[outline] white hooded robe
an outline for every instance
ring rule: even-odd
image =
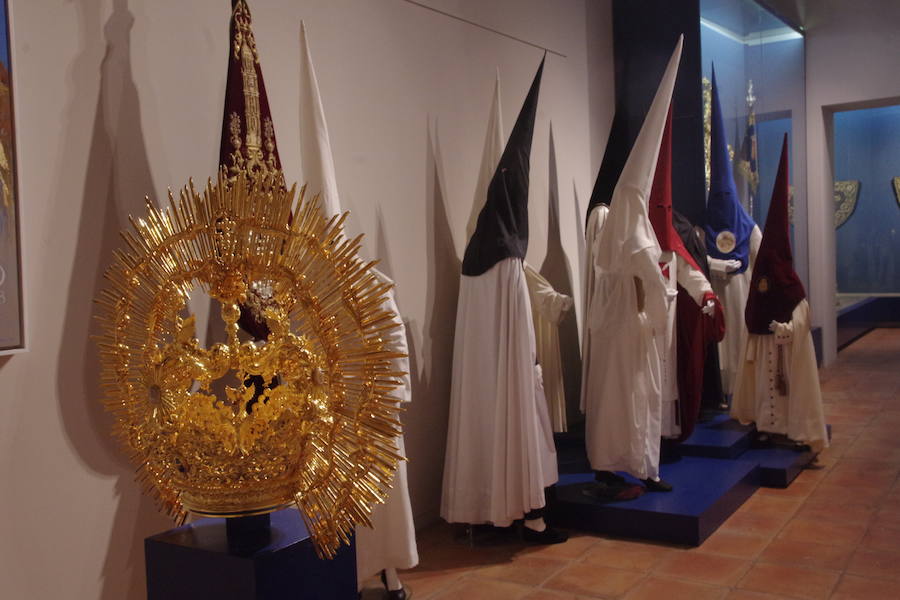
[[[758,431],[785,435],[792,440],[810,445],[814,452],[818,452],[828,445],[816,359],[810,329],[808,300],[804,299],[795,306],[790,322],[777,327],[772,335],[748,334],[746,345],[740,359],[730,415],[742,422],[755,422]],[[784,373],[788,385],[786,395],[782,395],[775,386],[779,346],[783,355]]]
[[[358,527],[355,538],[358,580],[360,584],[367,578],[384,569],[392,568],[405,569],[414,567],[418,562],[418,556],[413,517],[408,488],[406,461],[401,461],[398,465],[386,503],[375,506],[371,516],[372,528]],[[310,192],[319,194],[323,213],[329,218],[342,212],[337,189],[336,177],[327,125],[306,35],[305,25],[301,23],[300,98],[300,113],[301,181],[305,181]],[[386,343],[391,350],[407,353],[406,332],[396,304],[395,293],[392,288],[387,294],[381,308],[393,311],[400,326],[386,334]],[[394,393],[399,404],[410,402],[411,396],[408,358],[394,359],[394,370],[407,373]],[[394,441],[400,455],[406,456],[403,436],[401,432]],[[375,274],[382,283],[394,283],[382,273],[375,269]]]
[[[531,510],[543,507],[545,503],[544,489],[557,481],[556,456],[549,416],[537,364],[530,300],[522,259],[511,257],[500,261],[482,275],[461,277],[454,349],[453,374],[441,514],[447,522],[507,526]]]
[[[599,471],[625,471],[640,479],[658,477],[662,403],[660,362],[657,337],[665,334],[668,294],[659,266],[661,251],[648,216],[648,202],[662,137],[680,59],[682,43],[679,39],[649,111],[615,188],[608,216],[601,230],[593,258],[594,275],[592,305],[591,328],[605,338],[591,349],[590,366],[600,373],[590,373],[590,380],[597,385],[586,390],[585,398],[587,452],[592,469]]]

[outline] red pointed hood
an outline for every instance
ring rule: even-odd
[[[246,0],[232,0],[233,7],[230,28],[228,64],[219,164],[227,169],[230,176],[234,176],[239,170],[245,170],[252,178],[273,174],[281,169],[271,113],[252,27],[251,16]]]
[[[702,272],[699,266],[684,245],[682,239],[674,228],[672,218],[672,109],[670,105],[663,133],[655,172],[649,199],[648,215],[662,251],[675,252],[696,269]]]
[[[749,332],[762,335],[770,334],[769,325],[771,321],[786,322],[791,321],[793,309],[806,297],[804,288],[793,267],[788,211],[789,185],[787,139],[785,134],[779,166],[762,240],[753,268],[750,290],[745,312],[745,319]]]

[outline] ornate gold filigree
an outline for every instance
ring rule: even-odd
[[[834,181],[834,201],[835,205],[834,220],[834,225],[836,229],[843,225],[850,217],[854,211],[857,203],[860,182],[857,180]]]
[[[244,103],[244,133],[242,138],[240,120],[236,118],[236,113],[232,113],[230,123],[230,139],[233,149],[229,174],[232,179],[242,170],[252,177],[266,177],[279,173],[275,152],[274,129],[269,118],[263,124],[261,118],[259,80],[257,73],[258,63],[258,54],[252,29],[250,13],[245,1],[241,0],[235,4],[233,11],[234,31],[232,46],[234,58],[240,60],[242,92]],[[265,153],[263,149],[263,136],[265,136]]]
[[[712,88],[711,80],[703,76],[702,81],[703,113],[704,143],[704,158],[705,180],[707,194],[710,188],[711,176],[711,110]]]
[[[254,63],[258,61],[258,54],[254,35],[252,30],[251,15],[245,0],[240,0],[234,4],[233,13],[233,17],[235,25],[235,33],[232,42],[232,50],[236,59],[241,58],[244,50],[248,50]]]
[[[356,524],[368,524],[372,505],[384,499],[399,459],[392,442],[400,429],[390,392],[403,374],[392,371],[391,360],[399,355],[388,350],[380,335],[394,327],[394,314],[380,308],[387,289],[357,256],[361,237],[347,241],[341,232],[344,216],[325,221],[316,198],[307,202],[302,194],[294,212],[294,190],[283,189],[281,176],[250,180],[240,172],[231,183],[224,172],[199,195],[190,184],[162,211],[149,203],[145,217],[131,221],[135,230],[123,233],[129,249],[118,254],[107,274],[109,286],[98,299],[103,334],[98,338],[107,408],[116,416],[115,433],[139,467],[139,478],[167,513],[180,521],[187,511],[202,515],[235,516],[266,513],[296,502],[322,555],[330,557]],[[206,347],[197,339],[195,317],[189,313],[187,301],[193,290],[203,290],[220,303],[226,341]],[[264,342],[241,341],[237,335],[241,306],[261,316],[270,333]]]

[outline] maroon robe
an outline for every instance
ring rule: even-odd
[[[688,292],[678,285],[675,325],[677,368],[677,379],[680,434],[678,440],[682,441],[691,435],[698,419],[702,397],[707,349],[709,342],[721,340],[724,335],[724,313],[716,296],[710,291],[703,297],[700,307]],[[664,131],[649,201],[648,213],[662,251],[675,253],[688,267],[702,274],[702,270],[687,248],[672,223],[672,189],[671,178],[672,166],[671,153],[672,122],[670,109]],[[703,305],[711,299],[715,305],[715,313],[711,316],[704,315],[701,311]]]

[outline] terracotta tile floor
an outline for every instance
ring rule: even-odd
[[[515,543],[473,547],[453,539],[448,525],[438,525],[420,533],[420,566],[401,575],[418,600],[564,600],[610,598],[669,600],[819,598],[861,599],[900,598],[900,339],[900,329],[881,329],[870,333],[840,353],[836,364],[820,372],[827,420],[833,427],[833,445],[820,456],[821,469],[804,471],[787,490],[761,489],[698,549],[574,533],[565,545],[529,548]]]

